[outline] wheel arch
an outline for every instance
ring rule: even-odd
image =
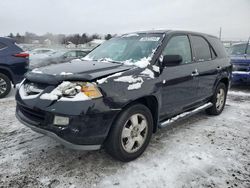
[[[13,76],[10,70],[8,70],[8,68],[1,66],[0,67],[0,73],[5,74],[11,81],[13,84]]]
[[[158,127],[158,117],[159,107],[159,103],[157,97],[153,95],[148,95],[150,96],[145,96],[132,101],[131,101],[124,106],[123,106],[122,110],[123,109],[127,108],[135,104],[142,104],[146,106],[151,112],[153,119],[153,133],[155,133],[157,131]]]

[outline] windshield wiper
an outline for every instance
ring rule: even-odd
[[[97,61],[106,62],[104,61],[118,64],[122,64],[122,62],[111,60],[113,59],[106,58],[102,58],[98,60],[94,60]]]

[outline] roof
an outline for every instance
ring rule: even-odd
[[[5,43],[8,42],[6,43],[10,42],[14,42],[16,41],[12,38],[6,37],[0,37],[0,41],[4,43]]]
[[[151,30],[141,31],[128,33],[126,34],[140,33],[138,34],[147,33],[164,34],[177,33],[187,33],[192,34],[203,35],[212,37],[217,38],[219,37],[217,37],[209,34],[197,32],[192,31],[178,30],[165,30],[161,29],[163,30]]]

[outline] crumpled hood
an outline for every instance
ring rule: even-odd
[[[58,64],[52,65],[31,71],[31,72],[27,73],[25,77],[29,80],[34,82],[43,83],[48,83],[54,85],[55,85],[65,80],[72,81],[90,81],[107,76],[111,74],[112,74],[130,69],[131,69],[131,66],[127,66],[120,64],[108,62],[87,61],[83,61],[79,60],[80,61],[74,61],[67,63]]]

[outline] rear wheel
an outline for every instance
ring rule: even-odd
[[[213,106],[207,109],[206,112],[211,115],[219,115],[223,110],[225,105],[227,94],[227,89],[225,84],[223,83],[219,83],[213,96],[211,101],[213,104]]]
[[[11,82],[9,78],[4,74],[0,73],[0,98],[2,98],[9,94],[9,93],[11,89]]]
[[[115,122],[112,128],[108,138],[105,144],[105,148],[108,153],[113,157],[121,161],[126,162],[132,161],[141,155],[147,147],[153,132],[153,120],[152,115],[149,109],[145,106],[141,104],[136,104],[131,106],[123,111],[119,116]]]

